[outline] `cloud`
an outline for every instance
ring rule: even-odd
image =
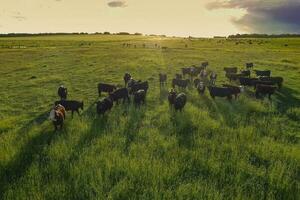
[[[266,1],[258,0],[220,0],[209,3],[205,6],[210,10],[217,9],[244,9],[247,13],[242,17],[238,19],[235,18],[231,20],[238,28],[244,31],[250,32],[265,33],[300,33],[300,0],[264,0]]]
[[[108,2],[108,6],[111,7],[115,8],[118,7],[126,7],[127,6],[127,2],[124,0],[115,0]]]
[[[11,17],[19,21],[23,21],[27,19],[25,16],[24,16],[19,12],[12,12],[13,14]]]

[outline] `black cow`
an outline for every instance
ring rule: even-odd
[[[67,99],[67,95],[68,93],[67,88],[65,88],[62,84],[58,89],[58,95],[61,99],[62,100],[66,100]]]
[[[282,77],[260,77],[259,80],[264,81],[268,81],[273,82],[278,85],[278,88],[281,88],[284,80]]]
[[[187,98],[185,94],[183,93],[181,93],[177,95],[175,99],[174,106],[175,110],[178,111],[176,110],[182,111],[182,110],[186,104],[187,100]]]
[[[145,103],[146,95],[146,94],[145,90],[139,90],[135,93],[134,94],[134,101],[135,105],[139,105],[138,106]]]
[[[116,91],[117,87],[113,85],[103,83],[99,83],[98,86],[98,90],[99,96],[101,96],[101,92],[112,93],[115,89]]]
[[[254,78],[240,77],[239,80],[241,85],[244,86],[253,86],[253,82],[258,80],[258,78]]]
[[[171,89],[168,95],[169,106],[170,105],[174,105],[177,94],[177,92],[173,89]]]
[[[211,85],[215,85],[216,80],[217,78],[217,74],[214,72],[212,72],[210,76],[210,83]]]
[[[228,88],[221,87],[209,86],[208,88],[211,96],[214,100],[215,97],[227,97],[228,100],[231,100],[232,98],[232,90]]]
[[[254,64],[252,63],[246,63],[246,68],[249,69],[253,68],[254,66]]]
[[[251,75],[251,71],[249,70],[242,70],[241,73],[242,74],[246,77],[249,77],[249,79]]]
[[[125,84],[125,88],[132,77],[129,73],[125,73],[124,77],[123,77]]]
[[[133,94],[140,90],[144,90],[147,94],[148,88],[149,90],[149,85],[148,81],[142,82],[138,81],[140,82],[135,82],[131,84],[128,85],[130,95],[131,94]]]
[[[256,99],[257,97],[258,99],[260,94],[264,95],[268,95],[268,96],[271,101],[271,95],[273,95],[276,91],[277,87],[268,85],[257,85],[256,88],[256,92],[255,90]]]
[[[175,79],[182,79],[183,78],[182,74],[176,74],[175,77]]]
[[[252,82],[253,84],[254,89],[256,89],[257,85],[268,85],[273,86],[277,83],[270,81],[265,81],[257,80]]]
[[[271,71],[269,70],[261,70],[263,71],[259,70],[255,70],[255,72],[257,76],[261,76],[270,77],[271,75]]]
[[[79,116],[80,114],[79,110],[81,109],[82,110],[84,109],[84,105],[83,101],[79,102],[81,101],[67,100],[59,100],[61,101],[57,101],[56,100],[55,105],[59,105],[59,104],[63,106],[64,107],[66,111],[71,111],[72,113],[72,118],[75,111],[76,112],[77,112]]]
[[[183,76],[187,75],[185,74],[190,74],[190,68],[188,66],[187,68],[183,68],[181,69],[182,71]]]
[[[162,85],[166,84],[167,78],[167,74],[163,74],[161,73],[160,72],[159,77],[160,86],[164,86]]]
[[[117,89],[117,90],[110,94],[109,95],[110,99],[115,102],[119,103],[119,100],[122,99],[123,99],[123,103],[127,100],[129,102],[130,102],[129,93],[127,88],[120,88],[122,89]]]
[[[237,99],[240,93],[243,92],[244,88],[243,90],[243,86],[235,86],[227,84],[223,84],[222,86],[227,88],[231,90],[232,95],[236,96],[235,97],[235,99]]]
[[[109,97],[107,97],[102,100],[97,102],[96,105],[97,103],[97,109],[96,107],[97,112],[99,115],[103,115],[108,111],[110,111],[113,106],[113,100]]]
[[[174,89],[176,85],[177,86],[184,89],[188,87],[187,86],[190,84],[190,80],[189,79],[183,80],[173,79],[172,82],[172,86]]]
[[[226,73],[226,77],[228,78],[230,82],[233,80],[235,81],[242,77],[247,77],[243,74],[230,73]]]
[[[205,68],[209,65],[209,62],[202,62],[201,65],[204,69]]]
[[[229,73],[236,74],[238,71],[237,67],[225,67],[224,70],[226,73],[227,75]]]

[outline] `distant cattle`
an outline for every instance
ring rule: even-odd
[[[241,85],[244,86],[253,86],[253,82],[258,80],[258,78],[252,78],[244,77],[240,77],[239,80]]]
[[[123,103],[127,100],[129,102],[130,102],[129,93],[127,88],[120,88],[122,89],[118,89],[109,95],[109,97],[110,97],[112,101],[119,103],[119,100],[122,99],[123,99]]]
[[[148,81],[143,82],[137,81],[139,82],[134,82],[134,83],[129,85],[128,87],[129,89],[129,93],[132,94],[133,94],[140,90],[144,90],[147,94],[148,88],[149,90],[149,85]]]
[[[50,112],[49,120],[50,119],[52,121],[55,128],[55,131],[57,131],[59,125],[61,130],[63,128],[63,124],[65,119],[66,113],[65,108],[61,105],[59,104],[55,106],[54,107]]]
[[[175,77],[177,79],[182,79],[183,78],[182,74],[176,74]]]
[[[187,98],[185,94],[183,93],[181,93],[177,95],[175,99],[174,106],[175,110],[178,111],[176,110],[182,111],[182,110],[186,104],[187,100]]]
[[[77,111],[78,115],[80,115],[79,111],[80,109],[83,110],[84,106],[84,105],[83,101],[79,102],[81,101],[67,100],[59,100],[61,101],[57,101],[56,100],[55,105],[59,105],[59,104],[63,106],[64,107],[66,111],[71,111],[72,113],[72,118],[75,111],[76,113]]]
[[[109,97],[104,98],[103,100],[99,101],[96,103],[97,105],[96,109],[98,114],[100,115],[104,115],[107,111],[111,110],[113,106],[113,100]]]
[[[252,82],[253,84],[254,89],[256,89],[257,85],[269,85],[273,86],[277,83],[270,81],[265,81],[257,80]]]
[[[215,85],[216,80],[217,78],[217,74],[214,72],[212,72],[210,76],[210,83],[211,85]]]
[[[228,81],[233,81],[231,80],[235,81],[242,77],[246,77],[246,75],[242,74],[230,73],[226,73],[226,77],[230,80]]]
[[[208,88],[211,96],[214,100],[215,97],[227,97],[228,100],[231,100],[232,98],[232,90],[228,88],[221,87],[209,86]]]
[[[167,74],[163,74],[161,73],[160,72],[159,77],[160,86],[164,86],[162,85],[166,84],[167,78]]]
[[[113,85],[103,83],[99,83],[98,86],[98,93],[100,97],[102,92],[111,93],[115,90],[117,89],[117,87]]]
[[[172,81],[172,86],[174,89],[176,85],[177,86],[184,89],[187,88],[190,83],[190,80],[188,79],[184,80],[174,79]]]
[[[168,95],[168,100],[170,105],[174,105],[177,94],[175,90],[173,89],[171,89]]]
[[[246,63],[246,68],[249,69],[253,68],[254,66],[254,64],[252,63]]]
[[[129,73],[125,73],[124,77],[123,77],[125,84],[125,88],[132,77]]]
[[[185,67],[187,68],[183,68],[181,69],[182,71],[183,76],[188,75],[190,74],[191,68],[189,67]]]
[[[201,65],[203,68],[207,68],[207,67],[209,64],[209,62],[205,61],[207,62],[202,62]]]
[[[231,94],[235,96],[235,99],[237,99],[239,94],[244,91],[244,90],[243,86],[235,86],[227,84],[223,84],[222,86],[230,89],[231,90]]]
[[[227,73],[236,74],[238,71],[237,67],[225,67],[224,70],[226,73],[227,75]]]
[[[262,94],[263,95],[268,95],[268,97],[271,101],[271,95],[273,95],[276,91],[277,87],[276,86],[264,85],[258,85],[256,86],[256,90],[255,92],[256,98],[260,98],[258,97]]]
[[[61,99],[62,100],[66,100],[67,99],[67,95],[68,93],[67,88],[65,88],[62,84],[58,89],[58,95]]]
[[[256,75],[259,76],[263,76],[270,77],[271,75],[271,71],[269,70],[262,70],[264,71],[259,70],[255,70]]]
[[[204,95],[206,88],[206,87],[203,81],[200,81],[196,87],[198,92],[200,95]]]
[[[282,77],[260,77],[259,80],[264,81],[269,81],[274,83],[278,85],[278,88],[281,88],[284,80]]]
[[[146,94],[145,90],[139,90],[135,93],[134,94],[134,101],[135,105],[139,105],[138,106],[145,103],[146,95]]]
[[[249,77],[249,79],[251,75],[251,71],[249,70],[242,70],[241,73],[242,74],[246,77]]]

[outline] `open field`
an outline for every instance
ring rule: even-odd
[[[214,39],[189,40],[181,38],[170,38],[131,36],[84,36],[64,36],[12,38],[0,38],[0,199],[299,199],[300,189],[300,39],[252,39],[252,44],[248,43],[249,39],[241,39],[242,44],[236,45],[236,40]],[[209,69],[218,72],[217,85],[228,82],[224,76],[223,67],[234,66],[242,68],[246,62],[255,62],[255,69],[271,69],[274,76],[281,76],[285,79],[283,88],[275,94],[271,103],[267,98],[256,100],[251,87],[237,100],[229,101],[219,98],[213,100],[207,92],[201,97],[194,88],[186,90],[188,102],[183,112],[175,113],[169,110],[167,99],[167,92],[171,86],[170,79],[183,67],[209,61]],[[111,112],[102,117],[97,116],[95,103],[98,99],[97,85],[100,81],[122,85],[124,72],[130,72],[134,78],[149,81],[150,87],[146,105],[139,109],[127,104],[114,106]],[[69,92],[68,99],[83,100],[85,105],[82,116],[75,115],[73,120],[68,114],[63,131],[54,133],[53,124],[47,119],[52,103],[58,99],[57,89],[60,84],[65,84]],[[168,73],[168,87],[160,90],[158,80],[158,72]],[[130,43],[138,47],[123,48],[122,43]],[[168,47],[166,50],[155,48],[155,44]]]

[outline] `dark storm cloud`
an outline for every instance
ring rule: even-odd
[[[239,19],[233,19],[232,22],[237,25],[240,29],[245,30],[249,32],[268,33],[300,33],[300,1],[298,0],[239,0],[230,0],[226,1],[223,0],[219,1],[215,1],[207,5],[207,9],[218,9],[222,8],[231,9],[245,9],[247,13],[243,17]]]
[[[112,1],[108,2],[108,6],[111,7],[126,7],[127,5],[126,1],[122,0],[114,0],[116,1]]]

